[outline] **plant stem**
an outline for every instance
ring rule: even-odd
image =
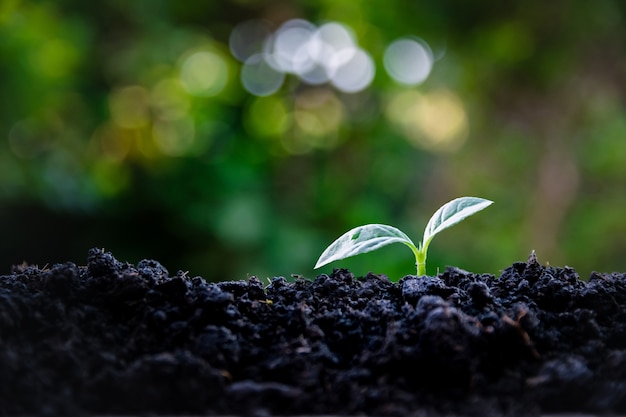
[[[418,263],[416,264],[417,268],[417,276],[421,276],[425,275],[425,264],[421,263]]]
[[[425,267],[427,246],[423,246],[421,242],[417,247],[411,243],[404,243],[411,249],[415,256],[417,272],[417,276],[421,276],[426,275],[426,271]]]
[[[421,276],[426,275],[426,267],[425,269],[426,261],[426,252],[422,250],[419,250],[415,253],[416,257],[417,276]]]

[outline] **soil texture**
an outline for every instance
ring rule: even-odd
[[[500,275],[476,274],[450,267],[436,277],[405,276],[398,284],[379,274],[356,278],[345,268],[312,280],[275,278],[265,283],[256,278],[215,283],[180,272],[172,276],[155,260],[143,260],[135,266],[115,259],[109,252],[92,249],[86,266],[65,263],[42,269],[27,265],[15,266],[10,275],[0,276],[0,415],[257,415],[360,415],[383,416],[467,415],[533,415],[562,412],[626,413],[626,273],[592,274],[588,281],[581,280],[574,269],[541,266],[533,253],[527,261],[514,263]]]

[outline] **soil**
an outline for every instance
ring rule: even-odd
[[[499,276],[470,273],[450,266],[437,277],[408,276],[394,284],[385,276],[371,274],[358,278],[343,268],[313,280],[274,278],[267,284],[253,277],[246,281],[210,283],[179,272],[173,276],[155,260],[143,260],[135,266],[116,260],[109,252],[90,250],[86,267],[68,263],[42,269],[27,265],[15,266],[10,275],[0,277],[0,415],[168,414],[247,415],[366,415],[389,416],[458,415],[533,415],[562,412],[626,413],[626,274],[594,274],[584,282],[572,268],[543,267],[534,255],[509,267]]]

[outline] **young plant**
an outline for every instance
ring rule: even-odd
[[[406,234],[394,227],[382,224],[370,224],[357,227],[345,233],[332,243],[321,255],[314,268],[316,269],[334,261],[373,251],[392,243],[403,243],[411,249],[415,256],[418,277],[425,274],[425,265],[428,248],[433,237],[445,229],[458,223],[468,217],[494,203],[490,200],[474,197],[461,197],[446,203],[435,212],[429,221],[424,232],[423,240],[416,246]]]

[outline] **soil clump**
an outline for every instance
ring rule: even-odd
[[[361,415],[384,416],[460,415],[528,415],[561,412],[626,413],[626,274],[592,274],[588,282],[581,280],[574,269],[541,266],[533,253],[527,262],[515,262],[500,275],[477,274],[450,267],[436,277],[405,276],[398,284],[379,274],[356,278],[345,268],[312,280],[275,278],[266,284],[254,277],[247,280],[212,283],[179,272],[172,276],[157,261],[145,260],[134,265],[116,260],[111,253],[92,249],[86,267],[64,262],[45,269],[24,265],[14,267],[10,275],[0,276],[0,415],[26,415],[144,414],[168,415]]]

